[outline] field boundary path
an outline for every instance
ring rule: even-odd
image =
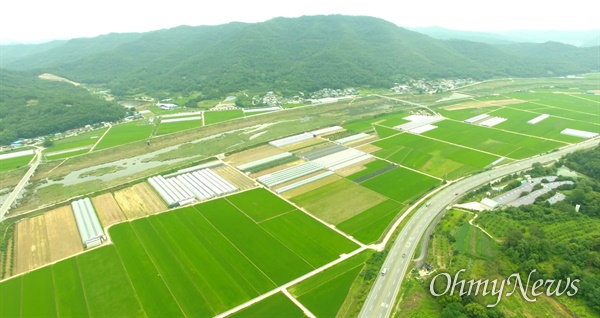
[[[290,299],[294,304],[300,308],[307,317],[312,318],[316,318],[316,316],[308,309],[301,303],[288,292],[287,289],[283,289],[282,291],[284,295]]]
[[[95,148],[101,141],[104,137],[111,129],[113,127],[112,125],[108,127],[108,128],[100,138],[98,138],[98,139],[90,149],[88,152],[89,153],[91,153]]]
[[[250,306],[275,294],[279,292],[285,293],[284,290],[302,281],[322,272],[327,269],[332,267],[352,257],[362,252],[368,248],[367,246],[363,246],[344,256],[346,257],[341,257],[310,272],[287,283],[283,285],[235,307],[216,316],[216,318],[223,318]]]
[[[5,215],[8,211],[16,198],[23,189],[41,162],[42,152],[41,148],[37,148],[35,152],[35,160],[28,171],[26,173],[4,202],[0,208],[0,223],[4,220]]]

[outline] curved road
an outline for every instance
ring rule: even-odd
[[[558,159],[565,154],[581,149],[591,148],[599,144],[598,139],[593,139],[577,144],[564,147],[555,152],[537,156],[477,174],[451,184],[430,199],[429,206],[423,205],[407,223],[398,236],[390,250],[382,268],[387,268],[385,275],[379,275],[368,296],[358,317],[389,317],[392,312],[395,300],[405,274],[412,262],[411,258],[423,234],[433,219],[441,212],[449,206],[461,195],[481,185],[504,176],[530,168],[533,163],[540,162],[548,162]]]

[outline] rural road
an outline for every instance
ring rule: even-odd
[[[16,198],[25,186],[39,165],[41,161],[42,156],[40,147],[35,150],[35,161],[31,165],[29,169],[10,194],[6,199],[0,208],[0,223],[4,220],[5,215],[8,211]]]
[[[431,222],[440,213],[453,203],[460,196],[481,185],[504,176],[530,168],[533,163],[540,162],[549,162],[557,159],[566,154],[576,150],[590,148],[599,144],[598,138],[567,146],[555,152],[537,156],[477,174],[456,182],[450,185],[429,199],[430,206],[422,205],[401,231],[390,250],[382,268],[387,268],[385,275],[379,275],[368,296],[358,317],[390,317],[397,295],[405,274],[412,262],[411,258],[421,238]]]

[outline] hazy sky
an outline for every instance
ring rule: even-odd
[[[394,0],[331,1],[323,0],[285,1],[268,1],[214,0],[210,1],[194,0],[141,1],[137,0],[3,0],[0,4],[0,43],[20,42],[24,43],[81,37],[88,37],[115,32],[140,32],[174,27],[180,25],[216,25],[234,21],[249,22],[260,22],[276,17],[296,17],[304,15],[332,14],[365,15],[383,18],[400,26],[413,27],[434,25],[452,29],[478,31],[491,31],[521,29],[571,30],[600,29],[600,0],[543,1],[537,0]]]

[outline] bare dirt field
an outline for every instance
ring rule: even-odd
[[[152,203],[144,199],[139,193],[138,189],[140,188],[135,186],[141,185],[145,185],[145,183],[141,183],[131,187],[120,190],[114,193],[114,197],[119,206],[123,213],[128,219],[132,219],[137,218],[148,215],[154,213],[155,208],[151,208]],[[167,210],[166,206],[163,202],[164,210]],[[150,191],[154,191],[146,187]],[[159,200],[161,199],[155,198]]]
[[[359,146],[365,144],[369,143],[374,142],[380,139],[377,135],[371,135],[371,136],[360,139],[349,143],[345,145],[345,146],[354,148]]]
[[[226,162],[233,166],[236,166],[247,163],[279,154],[285,152],[280,149],[270,145],[264,145],[258,147],[230,155],[224,159]]]
[[[364,165],[368,163],[376,160],[376,158],[372,157],[368,159],[349,166],[336,171],[336,173],[344,177],[348,176],[365,169]]]
[[[297,196],[310,191],[331,183],[341,179],[340,176],[334,174],[324,178],[308,184],[285,192],[280,195],[287,199]]]
[[[292,151],[308,147],[319,144],[325,142],[325,140],[318,138],[313,138],[308,140],[300,142],[285,146],[280,148],[281,149],[285,151]]]
[[[148,183],[143,182],[137,184],[132,187],[135,192],[139,195],[149,208],[150,214],[154,214],[159,212],[166,211],[168,208],[166,204],[162,199]]]
[[[472,101],[460,103],[444,107],[443,108],[450,111],[455,110],[459,110],[473,108],[479,108],[497,106],[501,106],[517,104],[523,103],[526,101],[511,98],[511,99],[496,100],[482,101]]]
[[[15,261],[13,273],[17,274],[22,273],[41,266],[51,261],[49,245],[46,228],[45,217],[41,215],[29,219],[25,219],[17,223],[15,233]]]
[[[75,86],[80,86],[80,83],[75,82],[59,76],[49,73],[46,73],[39,75],[38,78],[46,80],[54,81],[58,81],[65,82],[69,83]]]
[[[337,224],[354,216],[382,202],[388,198],[374,191],[358,185],[353,182],[346,179],[341,179],[333,183],[292,199],[292,200],[314,215],[331,224]]]
[[[253,178],[257,178],[261,176],[273,173],[287,168],[301,164],[307,162],[303,159],[301,159],[295,161],[278,166],[270,169],[259,172],[255,174],[251,174],[252,179]]]
[[[95,209],[99,217],[101,223],[103,227],[122,222],[126,220],[125,216],[122,212],[118,204],[111,193],[107,193],[94,197],[91,199]]]
[[[382,149],[382,148],[376,146],[371,144],[366,144],[356,147],[355,148],[355,149],[368,153],[372,153]]]
[[[73,255],[79,252],[83,251],[83,247],[75,219],[70,206],[64,206],[48,212],[43,215],[45,220],[50,252],[50,258],[51,262]]]
[[[224,165],[219,167],[211,169],[216,173],[241,191],[256,187],[255,183],[250,179],[239,172],[233,168],[229,166]]]

